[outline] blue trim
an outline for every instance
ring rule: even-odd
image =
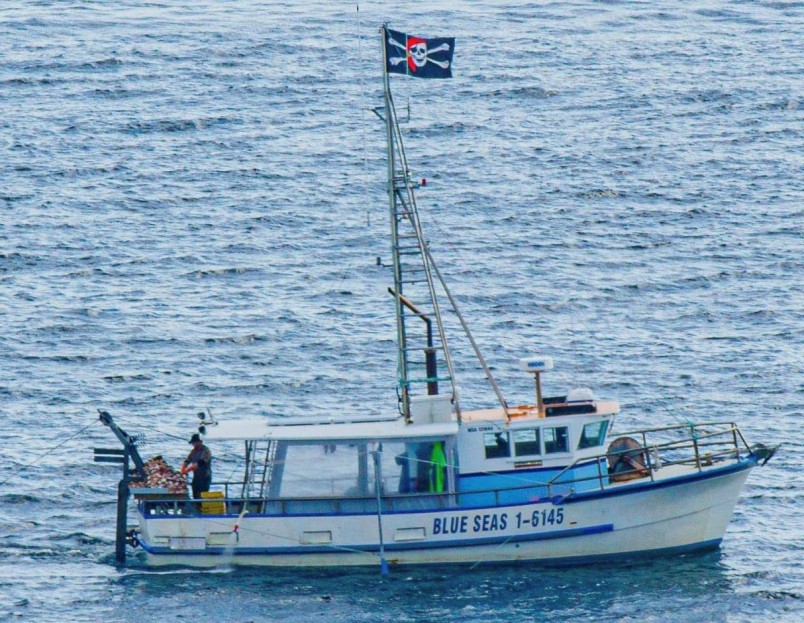
[[[457,478],[473,478],[516,474],[518,475],[550,471],[561,472],[570,466],[565,464],[556,466],[546,467],[540,467],[524,469],[498,470],[491,472],[486,471],[480,472],[475,472],[459,473]],[[522,461],[537,460],[545,460],[545,455],[527,455],[519,457],[505,457]],[[597,465],[598,460],[594,459],[589,460],[573,466],[573,469]],[[603,457],[596,457],[600,459]]]
[[[640,483],[621,485],[608,489],[577,493],[566,496],[561,503],[566,504],[588,501],[594,499],[609,497],[622,496],[658,489],[683,485],[695,482],[721,477],[753,468],[756,464],[756,460],[749,458],[737,464],[715,470],[697,473],[685,476],[680,476],[666,480],[654,481],[646,483]]]
[[[723,539],[719,538],[681,546],[677,546],[647,550],[609,554],[582,556],[554,559],[536,560],[532,563],[553,566],[576,565],[581,563],[588,564],[594,563],[646,559],[664,556],[674,556],[699,552],[711,551],[718,548]]]
[[[701,553],[717,549],[723,540],[719,538],[686,545],[628,552],[558,558],[533,559],[514,561],[488,561],[483,564],[501,564],[524,563],[537,566],[566,566],[607,562],[653,559],[659,557],[696,553]],[[244,552],[236,551],[234,555],[258,555],[265,552],[256,551]],[[175,555],[192,554],[204,555],[204,552],[180,552],[168,552]],[[152,555],[159,556],[163,553],[144,546],[147,552]],[[452,565],[459,566],[469,564],[477,565],[477,561],[470,563],[448,563]],[[417,563],[422,566],[437,564],[441,565],[445,563],[440,562],[436,563]],[[338,552],[331,549],[326,552],[335,556]],[[322,553],[306,550],[301,553],[318,554]],[[299,554],[299,551],[287,553]]]
[[[427,509],[410,509],[395,511],[383,510],[383,516],[392,515],[415,515],[419,514],[476,511],[502,509],[532,504],[545,503],[560,504],[565,501],[561,495],[551,497],[535,497],[526,501],[494,506],[485,505],[473,506],[461,506],[435,507]],[[248,513],[248,518],[280,518],[303,517],[336,517],[377,516],[377,511],[356,512],[324,513],[282,513],[274,514]],[[219,518],[236,519],[239,515],[238,513],[224,514],[176,515],[161,515],[147,516],[142,513],[142,501],[138,507],[138,513],[147,521],[158,520],[196,519]],[[472,495],[473,492],[455,493],[455,495]]]
[[[416,510],[383,511],[383,515],[414,515],[428,513],[441,513],[490,510],[499,510],[533,504],[550,503],[554,505],[575,503],[599,498],[623,496],[644,492],[650,490],[672,487],[723,476],[753,468],[758,463],[754,457],[749,457],[735,465],[659,481],[618,485],[607,489],[576,493],[567,496],[539,497],[527,501],[497,505],[469,506],[457,506]],[[376,511],[368,512],[266,514],[249,513],[248,517],[255,518],[329,517],[376,516]],[[137,511],[146,521],[163,520],[179,520],[195,518],[221,518],[234,519],[238,518],[238,513],[218,515],[163,515],[145,516],[142,512],[144,502],[139,502]],[[470,495],[483,492],[460,492],[455,495]]]
[[[385,551],[420,550],[471,547],[509,543],[540,541],[567,538],[612,532],[614,528],[613,524],[602,524],[589,527],[510,536],[502,536],[430,542],[420,541],[413,543],[385,544]],[[379,552],[379,545],[363,545],[342,546],[335,545],[321,546],[238,548],[234,550],[234,555],[308,554],[337,553],[345,550],[373,553]],[[155,555],[221,555],[228,550],[224,547],[212,547],[201,550],[172,550],[166,547],[155,547],[142,540],[141,545],[146,552]]]

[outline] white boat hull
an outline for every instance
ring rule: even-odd
[[[384,554],[389,564],[470,564],[479,562],[540,561],[546,563],[572,563],[602,559],[710,549],[719,545],[754,460],[745,460],[739,463],[661,480],[618,484],[597,492],[503,507],[393,513],[382,514]],[[167,516],[151,518],[140,515],[141,540],[149,564],[211,567],[228,564],[303,567],[378,565],[381,560],[377,514],[297,516],[247,515],[239,519],[232,515]]]

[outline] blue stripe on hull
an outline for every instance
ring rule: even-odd
[[[509,476],[513,475],[517,476],[539,474],[543,476],[545,472],[554,472],[557,474],[566,469],[566,466],[560,466],[558,467],[553,466],[547,467],[524,468],[491,472],[469,472],[459,474],[459,478],[468,478],[485,477],[497,475]],[[574,468],[581,468],[595,466],[597,465],[597,461],[593,459],[576,464]]]
[[[542,533],[469,539],[458,539],[450,541],[424,542],[397,544],[385,544],[385,551],[426,550],[448,548],[474,547],[484,545],[494,545],[568,538],[604,533],[613,531],[613,524],[603,524],[594,526]],[[379,545],[353,545],[341,547],[335,545],[323,546],[239,548],[234,550],[234,556],[245,555],[310,554],[333,553],[344,550],[371,553],[379,553]],[[154,547],[141,540],[142,548],[151,555],[221,555],[228,550],[223,547],[206,548],[202,550],[173,550],[163,547]]]
[[[586,555],[558,558],[534,559],[511,561],[484,561],[484,564],[503,565],[525,563],[540,566],[565,566],[596,563],[653,559],[657,557],[676,556],[684,554],[701,553],[716,550],[720,545],[723,539],[719,538],[686,545],[628,552],[596,555]],[[247,552],[235,552],[234,556],[245,556],[266,554],[266,551],[251,551]],[[313,552],[308,550],[303,553],[322,555],[322,553],[335,556],[344,554],[330,550],[323,552]],[[166,555],[173,555],[177,556],[198,554],[202,555],[206,552],[170,552]],[[163,554],[150,548],[144,548],[149,554],[158,556]],[[444,564],[438,561],[431,563],[410,563],[419,566]],[[476,565],[478,561],[462,563],[458,562],[449,564],[457,566],[470,564]],[[287,552],[297,554],[302,552]],[[405,562],[400,564],[405,567]],[[370,563],[364,566],[372,566]]]
[[[756,461],[750,459],[731,466],[705,472],[700,472],[686,476],[681,476],[670,479],[643,483],[615,486],[609,489],[592,491],[574,494],[554,503],[568,504],[588,501],[600,498],[622,496],[640,493],[650,490],[654,490],[683,485],[737,473],[752,468],[756,465]]]
[[[598,555],[576,556],[564,558],[539,560],[533,560],[537,564],[555,566],[586,564],[602,562],[608,562],[652,559],[661,556],[675,556],[692,553],[700,553],[717,549],[723,539],[719,538],[686,545],[629,552]]]

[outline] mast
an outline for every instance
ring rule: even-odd
[[[410,422],[410,394],[407,380],[408,362],[404,317],[401,268],[399,253],[399,231],[397,217],[395,183],[396,162],[395,157],[393,127],[396,119],[391,116],[395,114],[390,88],[390,79],[387,69],[387,48],[385,41],[387,36],[385,24],[380,28],[383,66],[384,104],[385,113],[384,118],[386,129],[387,163],[387,187],[391,228],[391,242],[393,266],[397,337],[397,348],[400,409],[406,421]]]
[[[453,403],[460,419],[460,411],[454,379],[454,371],[444,329],[429,258],[429,254],[419,218],[414,189],[418,185],[411,180],[400,129],[391,91],[388,69],[388,31],[385,25],[380,28],[382,40],[384,97],[384,121],[386,126],[388,193],[394,280],[394,291],[396,313],[398,361],[398,381],[400,410],[407,422],[411,422],[411,386],[422,385],[435,392],[439,381],[449,381]],[[446,376],[438,376],[439,358],[448,372]],[[436,336],[432,331],[432,320],[436,320]],[[422,354],[422,358],[414,357],[417,351]]]
[[[400,128],[391,92],[389,70],[393,65],[393,72],[422,77],[451,77],[450,65],[454,38],[426,40],[390,30],[384,24],[380,29],[382,44],[384,98],[384,122],[386,127],[388,195],[393,265],[398,357],[398,380],[399,408],[407,423],[411,422],[411,389],[416,386],[426,387],[428,394],[438,394],[440,381],[449,381],[451,396],[459,422],[461,415],[453,364],[445,333],[434,277],[438,279],[467,336],[504,411],[508,415],[507,405],[496,383],[435,263],[422,229],[414,189],[420,185],[411,179]],[[431,58],[436,52],[448,52],[450,60]],[[441,75],[426,74],[431,66]],[[389,59],[389,51],[392,47],[397,56]],[[447,374],[439,377],[439,370],[445,368]],[[433,319],[436,329],[433,333]]]

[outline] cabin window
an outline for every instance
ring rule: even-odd
[[[578,447],[580,449],[595,447],[600,446],[604,444],[608,422],[604,420],[602,421],[592,422],[584,426]]]
[[[540,448],[539,429],[528,429],[524,430],[514,431],[514,444],[515,456],[540,455]]]
[[[567,427],[555,427],[553,428],[544,428],[543,434],[544,440],[545,453],[556,453],[567,452],[569,451],[568,440],[568,431]]]
[[[370,496],[373,492],[374,481],[372,461],[367,444],[323,444],[321,445],[289,445],[282,467],[281,485],[279,496],[285,498],[308,497],[337,497]]]
[[[509,433],[505,432],[498,432],[496,433],[485,433],[483,437],[485,450],[485,457],[489,459],[493,458],[510,457]]]
[[[387,441],[377,444],[373,443],[309,444],[290,445],[282,463],[278,496],[284,498],[316,497],[320,498],[351,497],[366,498],[376,495],[376,478],[373,451],[380,450],[380,491],[385,495],[427,493],[441,493],[448,490],[450,468],[448,440],[432,441]]]

